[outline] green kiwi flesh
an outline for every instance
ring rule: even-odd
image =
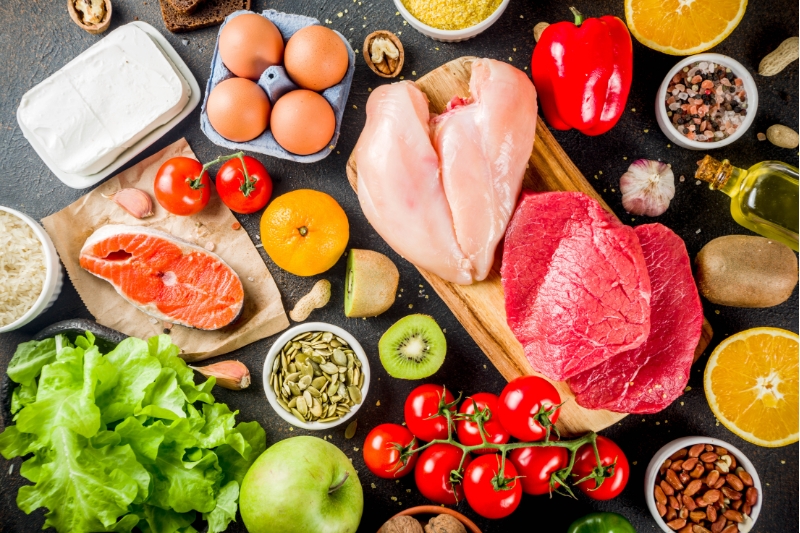
[[[404,317],[386,331],[379,341],[379,353],[381,361],[385,369],[392,377],[413,380],[426,378],[434,374],[441,366],[444,360],[446,352],[446,339],[441,329],[433,318],[427,315],[415,314]]]
[[[399,281],[399,272],[392,260],[380,253],[371,250],[351,249],[348,256],[345,283],[344,311],[347,317],[374,317],[388,310],[394,303]]]

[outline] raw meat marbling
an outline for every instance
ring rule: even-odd
[[[646,342],[636,349],[620,353],[591,369],[570,378],[569,385],[575,393],[578,404],[591,409],[606,409],[619,412],[645,414],[660,412],[681,395],[688,381],[694,354],[701,334],[703,319],[703,310],[692,274],[691,265],[683,240],[669,229],[659,223],[635,227],[648,268],[652,289],[650,334]]]
[[[560,381],[596,366],[617,354],[638,347],[647,339],[650,329],[650,281],[639,240],[632,228],[623,225],[594,200],[585,194],[576,192],[555,192],[537,193],[524,191],[506,234],[501,272],[508,324],[522,345],[533,369],[551,379]]]

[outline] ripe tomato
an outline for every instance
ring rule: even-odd
[[[523,491],[519,479],[514,479],[517,475],[516,469],[511,461],[506,460],[504,469],[503,482],[504,486],[496,488],[498,483],[497,479],[502,457],[497,453],[476,458],[465,471],[464,478],[464,491],[468,502],[474,511],[485,518],[498,519],[508,516],[517,508],[521,500]]]
[[[532,442],[543,440],[546,435],[546,430],[536,418],[542,409],[550,409],[560,404],[561,400],[559,393],[551,383],[539,376],[524,376],[515,379],[506,385],[499,398],[497,413],[500,423],[511,435],[522,441]],[[558,409],[548,417],[551,423],[555,424],[561,410]]]
[[[154,194],[156,199],[161,206],[172,214],[183,216],[193,215],[201,211],[209,202],[211,191],[211,184],[207,170],[203,172],[203,166],[199,161],[186,157],[176,157],[168,160],[159,168],[154,183]]]
[[[569,461],[569,453],[566,448],[550,446],[544,447],[516,448],[509,453],[509,458],[521,476],[522,489],[526,494],[537,495],[548,494],[551,490],[550,484],[551,474],[566,467]],[[557,489],[561,485],[556,483],[552,489]]]
[[[596,488],[596,481],[591,479],[578,484],[578,488],[589,497],[596,500],[608,500],[616,497],[622,492],[626,485],[629,477],[630,469],[626,456],[616,443],[606,437],[597,436],[597,444],[602,466],[608,466],[616,463],[612,469],[610,476],[605,479],[599,488]],[[586,444],[579,449],[576,455],[575,463],[571,474],[578,480],[592,473],[597,466],[597,462],[591,444]]]
[[[401,460],[401,451],[397,446],[404,448],[411,446],[417,447],[414,437],[409,430],[400,425],[388,423],[375,427],[367,436],[363,448],[363,454],[366,465],[371,472],[382,478],[392,479],[402,477],[412,472],[419,454],[410,455],[405,465]]]
[[[459,413],[472,414],[476,412],[475,406],[482,410],[488,408],[490,415],[489,420],[484,422],[484,428],[488,442],[496,444],[503,444],[509,441],[510,435],[500,423],[497,416],[497,407],[498,397],[492,393],[481,392],[466,398],[459,409]],[[483,441],[479,431],[478,424],[470,421],[457,421],[456,426],[459,442],[468,446],[480,445]],[[491,453],[497,450],[486,448],[472,452],[478,454]]]
[[[243,156],[250,181],[246,182],[241,160],[237,157],[229,160],[221,166],[216,176],[216,189],[223,203],[232,210],[241,214],[250,214],[262,209],[270,199],[272,192],[272,182],[267,170],[261,162],[249,156]]]
[[[404,407],[404,414],[406,425],[413,435],[424,441],[429,441],[439,439],[447,439],[448,435],[447,418],[438,414],[440,400],[444,394],[445,403],[454,403],[454,396],[441,385],[425,384],[418,387],[411,392],[406,400]]]
[[[434,444],[421,452],[415,470],[415,481],[420,492],[427,498],[439,504],[455,504],[464,499],[464,491],[462,483],[452,483],[451,478],[451,472],[459,467],[463,454],[460,448],[449,444]],[[468,455],[464,460],[464,468],[466,469],[472,458]]]

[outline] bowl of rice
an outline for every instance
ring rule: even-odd
[[[32,218],[11,208],[0,206],[0,333],[16,329],[28,323],[51,306],[60,293],[63,283],[63,271],[53,243],[43,228]]]

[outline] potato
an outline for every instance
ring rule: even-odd
[[[731,235],[715,239],[706,244],[698,254],[695,261],[697,285],[701,294],[712,303],[736,307],[762,308],[778,305],[789,298],[798,281],[798,271],[797,258],[791,249],[784,244],[762,237],[738,235]]]

